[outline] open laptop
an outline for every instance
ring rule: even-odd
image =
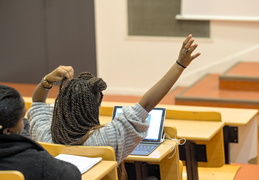
[[[163,136],[164,122],[166,111],[166,109],[164,108],[154,108],[154,109],[150,111],[148,117],[147,116],[147,120],[149,123],[149,128],[147,132],[147,135],[133,151],[131,154],[132,155],[141,155],[146,156],[148,155],[156,149],[163,141]],[[122,106],[115,106],[113,112],[113,114],[112,119],[113,119],[121,113],[122,113]]]

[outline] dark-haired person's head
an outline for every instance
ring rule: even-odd
[[[4,85],[0,85],[0,134],[21,134],[22,131],[24,127],[23,119],[25,114],[25,106],[23,98],[21,96],[18,91],[11,87],[6,86]]]
[[[102,101],[103,95],[102,91],[106,89],[107,87],[106,83],[100,78],[94,77],[90,72],[84,72],[86,73],[81,73],[78,77],[71,80],[65,85],[63,80],[60,86],[60,91],[55,103],[51,128],[52,138],[55,143],[64,144],[83,144],[93,131],[91,131],[100,128],[99,115],[99,109]]]

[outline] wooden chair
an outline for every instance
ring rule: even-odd
[[[160,173],[161,179],[169,179],[168,177],[170,176],[170,179],[174,179],[180,180],[182,179],[183,169],[183,165],[182,161],[179,160],[178,146],[177,144],[175,155],[171,158],[166,158],[171,155],[173,155],[171,153],[167,156],[163,157],[158,160],[154,157],[147,156],[147,157],[128,156],[125,161],[125,162],[129,163],[140,162],[146,162],[150,164],[158,164],[160,167]],[[123,105],[127,106],[128,105],[133,105],[129,103],[104,102],[102,102],[102,106],[100,108],[100,121],[102,125],[104,125],[112,120],[112,115],[114,106],[120,104],[118,105]],[[175,138],[177,135],[177,131],[175,127],[171,126],[169,127],[164,127],[164,132],[166,132],[171,138]],[[150,162],[152,161],[147,159],[150,157],[151,158],[153,162]],[[167,174],[173,174],[174,177]],[[166,151],[167,148],[164,148],[164,151]],[[156,153],[159,154],[159,153],[160,152]]]
[[[32,97],[23,97],[25,104],[26,111],[31,107],[32,101]],[[54,103],[55,102],[55,98],[47,98],[46,101],[46,103]]]
[[[160,173],[161,179],[168,179],[168,173],[174,175],[174,177],[173,179],[182,180],[183,170],[183,164],[181,160],[179,160],[179,155],[178,144],[176,148],[175,146],[175,152],[176,150],[174,157],[170,159],[166,158],[161,158],[164,160],[162,160],[158,163],[153,163],[149,162],[149,163],[154,164],[159,164],[160,168]],[[109,102],[102,102],[102,106],[100,108],[100,113],[101,117],[100,118],[101,124],[106,124],[106,123],[111,121],[111,117],[113,113],[113,107],[119,103]],[[164,126],[164,132],[170,136],[172,138],[176,138],[177,136],[177,130],[176,128],[171,126],[169,127]],[[132,104],[124,103],[120,103],[120,105],[130,105]],[[132,162],[134,160],[125,160],[128,162]],[[173,178],[170,176],[171,180]],[[145,162],[145,160],[142,161]]]
[[[96,175],[96,173],[100,173],[102,177],[99,179],[111,180],[118,179],[117,168],[116,168],[118,164],[116,160],[115,152],[113,148],[109,146],[87,146],[67,145],[56,144],[41,142],[37,142],[40,144],[53,156],[55,157],[59,154],[68,154],[81,156],[90,157],[102,157],[102,161],[98,164],[102,163],[104,168],[106,166],[107,161],[113,162],[113,168],[108,174],[106,169],[103,176],[102,173],[103,169],[98,168],[100,169],[96,171],[95,172],[90,170],[85,173],[86,175],[88,172],[87,178],[84,178],[84,174],[81,179],[87,179],[88,178],[92,176],[90,175]],[[93,169],[95,168],[94,166]]]
[[[116,158],[115,153],[113,148],[109,146],[82,146],[70,145],[52,144],[54,143],[37,142],[40,144],[53,156],[57,156],[59,154],[70,154],[82,156],[91,157],[102,157],[103,160],[107,160],[116,161]]]
[[[221,122],[222,120],[221,114],[220,112],[210,111],[191,111],[175,110],[167,109],[166,114],[166,118],[169,119],[175,119],[188,120],[205,121],[217,121]]]
[[[0,173],[0,179],[3,180],[25,180],[24,176],[20,171],[12,170],[1,170]]]
[[[210,179],[214,179],[216,180],[221,178],[234,179],[240,167],[240,166],[225,164],[224,149],[224,143],[223,130],[221,130],[215,134],[213,138],[209,141],[195,140],[194,142],[197,144],[206,144],[207,162],[198,162],[198,172],[200,180]],[[218,122],[222,122],[221,112],[207,111],[193,111],[177,110],[167,109],[166,119],[170,121],[170,119],[175,120],[182,120],[203,121]],[[185,180],[187,179],[186,172],[186,168],[184,165],[183,170],[183,179]],[[184,164],[185,166],[185,161]]]
[[[224,144],[223,129],[222,129],[212,137],[209,141],[199,140],[197,140],[193,141],[197,144],[202,144],[206,145],[207,158],[207,162],[198,162],[198,166],[203,167],[220,167],[225,164]],[[170,122],[170,120],[177,120],[186,121],[184,120],[191,121],[203,121],[216,122],[220,122],[222,121],[221,114],[220,112],[208,111],[193,111],[177,110],[167,109],[166,113],[167,125],[174,125],[174,121]]]
[[[183,163],[179,158],[179,151],[178,144],[175,148],[175,159],[178,163],[178,166],[174,167],[172,167],[174,165],[173,163],[169,162],[166,163],[166,166],[168,167],[164,167],[164,169],[168,169],[169,168],[168,165],[171,164],[172,171],[171,169],[171,173],[173,173],[177,174],[178,179],[176,180],[181,180],[183,179],[182,174],[183,176]],[[177,129],[175,127],[171,127],[165,126],[164,128],[164,132],[172,138],[176,138],[177,136]],[[173,172],[175,171],[173,169],[179,170],[177,172]],[[163,171],[162,172],[163,174]]]

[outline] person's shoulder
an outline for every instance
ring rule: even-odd
[[[78,168],[74,165],[70,163],[57,159],[49,154],[47,151],[42,151],[41,154],[43,161],[43,172],[47,174],[44,176],[50,176],[46,179],[56,179],[69,180],[71,179],[76,180],[81,179],[81,173]]]

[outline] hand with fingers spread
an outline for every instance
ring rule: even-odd
[[[179,56],[176,62],[177,62],[177,64],[184,68],[186,68],[192,61],[193,60],[198,57],[201,53],[197,53],[193,55],[192,54],[196,48],[197,48],[198,44],[194,44],[194,38],[193,40],[191,33],[185,40],[182,45],[180,52],[179,51]]]

